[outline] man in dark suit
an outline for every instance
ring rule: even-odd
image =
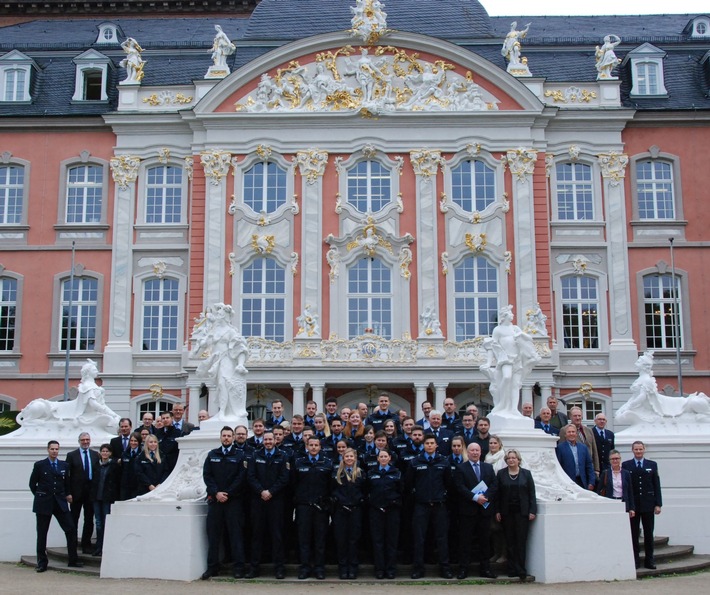
[[[551,422],[552,413],[549,407],[541,407],[538,417],[535,421],[535,429],[541,429],[547,434],[555,436],[559,436],[559,429],[552,425]]]
[[[174,418],[172,411],[168,411],[161,414],[162,427],[157,430],[155,434],[159,442],[161,454],[164,457],[166,470],[169,475],[175,467],[179,456],[179,446],[176,440],[183,435],[173,424]]]
[[[600,471],[609,467],[609,457],[610,453],[615,447],[615,439],[614,432],[606,429],[607,419],[605,413],[599,413],[595,418],[595,426],[592,431],[594,436],[599,459]]]
[[[437,445],[437,452],[446,458],[451,452],[451,448],[450,444],[451,440],[454,436],[453,432],[447,430],[442,427],[442,413],[436,410],[432,410],[429,416],[430,428],[428,432],[426,432],[435,436]]]
[[[93,503],[91,499],[91,487],[93,468],[99,463],[99,454],[90,449],[91,441],[90,435],[86,432],[82,432],[79,436],[79,448],[71,451],[67,454],[66,461],[69,465],[70,479],[70,491],[71,499],[70,506],[75,528],[78,536],[78,524],[82,509],[84,515],[83,528],[81,534],[81,546],[84,553],[92,553],[93,549],[91,540],[94,528],[94,514]]]
[[[130,448],[128,444],[132,430],[132,421],[128,418],[121,418],[119,422],[119,432],[118,436],[111,439],[110,444],[112,453],[112,457],[116,460],[120,460],[124,452]]]
[[[80,567],[84,565],[78,561],[76,530],[69,507],[72,500],[70,493],[70,471],[69,466],[66,462],[58,460],[59,450],[59,443],[52,439],[47,446],[48,457],[35,463],[29,482],[30,490],[34,496],[33,511],[36,515],[37,539],[37,561],[36,572],[43,572],[47,571],[48,561],[46,549],[47,536],[52,516],[56,518],[66,536],[69,567]]]
[[[190,423],[184,419],[185,409],[185,405],[182,403],[175,403],[172,408],[173,418],[173,425],[181,434],[183,436],[189,435],[195,428],[194,424]]]
[[[639,543],[640,525],[643,524],[645,558],[644,566],[649,569],[655,569],[654,550],[654,532],[655,516],[661,513],[662,502],[661,487],[657,463],[644,458],[645,446],[642,441],[635,441],[632,445],[633,459],[624,462],[622,467],[631,473],[635,515],[630,520],[636,567],[640,567],[639,554]]]
[[[585,445],[578,441],[578,433],[575,424],[569,424],[563,428],[565,440],[559,443],[556,449],[557,458],[561,466],[570,479],[585,489],[594,490],[595,480],[594,468],[589,450]]]
[[[547,398],[547,406],[551,411],[551,415],[550,424],[559,430],[568,424],[569,420],[567,416],[564,412],[558,410],[558,402],[557,397],[551,396]],[[540,416],[538,416],[535,421],[540,421]]]
[[[458,508],[460,527],[459,531],[460,547],[460,567],[457,579],[467,579],[473,540],[478,543],[480,577],[496,578],[490,569],[490,525],[493,509],[491,502],[495,492],[495,473],[492,465],[481,461],[481,446],[474,442],[467,446],[468,461],[458,465],[454,473],[454,484],[460,498]]]
[[[432,404],[428,401],[424,401],[421,406],[423,417],[416,421],[415,425],[419,425],[426,431],[430,428],[429,419],[429,415],[432,409],[433,409]]]

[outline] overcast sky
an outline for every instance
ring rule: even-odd
[[[525,15],[620,15],[663,14],[671,13],[676,14],[710,14],[710,0],[676,0],[672,2],[665,0],[587,0],[583,2],[572,2],[568,0],[480,0],[490,16],[510,15],[514,16]]]

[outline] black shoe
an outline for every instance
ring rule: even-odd
[[[315,572],[315,578],[318,580],[324,580],[325,578],[325,572],[321,570]]]
[[[376,571],[374,576],[377,580],[381,580],[385,578],[385,572],[380,570],[378,571]]]
[[[217,572],[210,569],[207,569],[201,576],[201,580],[207,580],[211,578],[212,577],[217,575]]]
[[[414,570],[411,575],[411,579],[416,580],[423,578],[424,578],[425,574],[423,570]]]
[[[339,574],[339,579],[342,580],[348,580],[350,577],[349,573],[345,572],[346,571],[341,571]]]
[[[308,579],[310,575],[310,571],[308,570],[303,569],[299,571],[298,578],[300,580]]]
[[[78,561],[68,562],[67,566],[71,568],[83,568],[84,565],[83,562]]]
[[[234,579],[244,579],[245,577],[245,571],[242,569],[241,569],[234,570],[233,575]]]
[[[657,569],[657,567],[653,562],[649,562],[644,564],[644,568],[648,569],[653,570]]]
[[[467,571],[462,569],[462,570],[459,571],[456,578],[459,580],[463,580],[467,578],[468,577],[468,573]]]
[[[489,570],[485,570],[480,572],[480,577],[483,578],[495,579],[497,578],[497,574]]]
[[[275,571],[275,577],[277,580],[281,580],[285,578],[285,572],[283,568],[280,568]]]
[[[396,578],[396,573],[392,571],[390,571],[385,574],[386,579],[392,580]]]
[[[520,582],[526,582],[527,580],[527,574],[525,573],[521,573],[520,575],[519,573],[519,578]]]
[[[260,572],[258,568],[256,568],[252,567],[246,575],[245,578],[248,579],[252,579],[256,578],[260,576]]]
[[[98,557],[102,556],[102,550],[98,549],[95,549],[92,553],[91,555],[94,557]]]
[[[35,570],[36,570],[37,573],[41,573],[46,572],[48,568],[47,567],[46,565],[38,565]]]

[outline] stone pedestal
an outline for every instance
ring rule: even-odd
[[[693,545],[697,554],[710,554],[710,509],[710,431],[702,426],[691,428],[688,424],[678,428],[662,428],[660,422],[654,430],[629,428],[616,434],[616,447],[622,454],[624,460],[632,459],[631,446],[635,440],[641,440],[646,446],[646,457],[657,462],[662,489],[663,505],[661,514],[655,518],[655,534],[669,536],[674,543]]]

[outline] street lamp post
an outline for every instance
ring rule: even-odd
[[[673,243],[675,238],[669,237],[670,249],[671,267],[672,277],[673,299],[673,306],[674,310],[673,317],[673,325],[675,337],[674,341],[676,349],[677,367],[678,389],[680,396],[683,396],[682,374],[681,351],[680,342],[681,336],[679,303],[678,302],[678,292],[674,258]]]

